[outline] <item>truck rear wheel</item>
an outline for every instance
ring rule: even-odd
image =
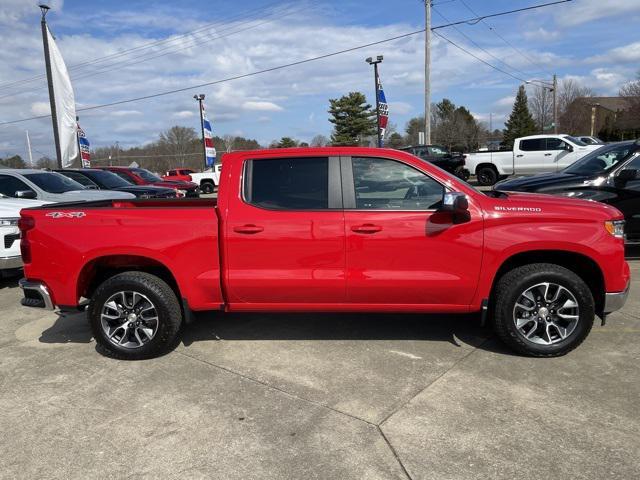
[[[588,335],[594,322],[595,308],[593,297],[590,290],[584,281],[572,271],[558,265],[541,263],[527,265],[513,269],[502,277],[497,284],[495,294],[494,323],[496,333],[503,342],[518,352],[526,355],[540,357],[551,357],[564,355],[579,346]]]
[[[489,186],[493,185],[497,182],[498,178],[498,173],[494,166],[482,166],[477,169],[476,173],[477,179],[479,184],[483,186]]]
[[[215,187],[214,183],[209,181],[201,183],[201,190],[203,194],[209,194],[214,193]]]
[[[91,327],[94,337],[104,353],[115,358],[130,360],[136,360],[157,357],[173,349],[177,344],[182,325],[182,313],[177,297],[169,285],[161,279],[148,273],[131,271],[115,275],[104,282],[96,289],[89,307],[88,314]]]

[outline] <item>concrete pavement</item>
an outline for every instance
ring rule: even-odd
[[[512,355],[470,316],[371,315],[200,315],[176,351],[162,358],[141,362],[121,362],[98,355],[83,314],[66,316],[18,307],[20,294],[13,280],[0,282],[0,431],[0,478],[53,478],[390,479],[551,478],[636,479],[640,471],[640,368],[640,281],[634,281],[626,309],[610,316],[607,327],[595,326],[589,338],[574,352],[559,359],[532,359]],[[633,262],[634,279],[640,275],[640,262]]]

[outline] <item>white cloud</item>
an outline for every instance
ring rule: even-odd
[[[556,17],[557,23],[564,26],[576,26],[588,22],[614,16],[633,14],[640,14],[640,3],[636,0],[582,0],[578,2],[573,2],[558,10]]]
[[[412,112],[414,110],[413,105],[406,102],[389,102],[389,106],[390,114],[396,114],[405,115]]]
[[[558,39],[560,35],[560,31],[549,31],[543,27],[539,27],[539,28],[532,30],[525,31],[523,34],[524,37],[529,40],[538,41],[549,42]]]
[[[586,60],[589,63],[604,63],[608,64],[615,63],[633,63],[637,64],[640,63],[640,42],[634,42],[629,44],[611,49],[603,54],[590,57]]]
[[[184,110],[173,113],[172,117],[178,119],[185,119],[190,118],[195,116],[197,114],[193,111],[189,110]]]
[[[505,97],[501,98],[495,102],[494,101],[494,106],[501,108],[512,107],[515,101],[515,95],[510,95]]]
[[[35,102],[31,104],[31,108],[30,109],[32,114],[36,116],[45,115],[49,115],[51,112],[50,107],[50,103],[48,102]]]
[[[119,117],[144,115],[142,114],[144,113],[138,110],[118,110],[110,112],[111,117],[112,116]]]
[[[245,101],[242,105],[243,110],[260,111],[268,111],[273,112],[282,111],[283,109],[282,107],[272,102],[264,101]]]

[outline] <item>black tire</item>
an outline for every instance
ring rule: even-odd
[[[479,184],[483,186],[489,186],[493,185],[497,182],[498,178],[498,173],[494,166],[482,166],[477,169],[476,173],[477,179]]]
[[[215,187],[214,183],[210,182],[203,182],[201,185],[201,190],[203,194],[210,194],[214,192],[215,188]]]
[[[499,338],[510,347],[521,354],[537,357],[554,357],[564,355],[579,346],[588,335],[592,328],[595,316],[595,305],[591,291],[583,280],[573,272],[563,267],[553,264],[538,263],[527,265],[513,269],[500,278],[495,288],[493,311],[494,315],[494,328]],[[529,340],[525,336],[516,326],[515,311],[516,302],[522,298],[521,294],[530,288],[544,282],[550,282],[565,288],[573,295],[578,304],[577,323],[572,332],[563,339],[556,338],[557,343],[542,345]],[[540,320],[537,324],[543,329],[545,324]]]
[[[157,276],[142,272],[131,271],[118,274],[103,282],[95,291],[88,309],[88,317],[92,331],[101,352],[114,358],[126,360],[140,360],[160,356],[174,349],[178,344],[183,323],[183,317],[180,305],[175,293],[169,285]],[[102,325],[102,315],[106,302],[114,295],[122,291],[132,291],[144,296],[153,304],[157,318],[157,323],[154,322],[155,333],[150,340],[142,335],[147,342],[137,347],[127,348],[116,344],[109,338]]]

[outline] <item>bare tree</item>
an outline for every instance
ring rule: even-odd
[[[573,79],[564,79],[561,83],[558,89],[558,97],[559,125],[563,133],[576,134],[584,130],[586,125],[590,123],[590,110],[576,101],[581,98],[588,97],[592,97],[595,95],[593,89],[583,86]]]
[[[236,140],[236,136],[228,134],[224,134],[222,138],[225,150],[228,153],[232,151]]]
[[[637,80],[631,82],[625,85],[620,89],[619,94],[621,97],[625,97],[630,106],[628,114],[634,123],[640,124],[640,70],[637,75]]]
[[[175,160],[179,160],[182,167],[185,167],[185,161],[194,150],[194,145],[198,138],[195,129],[188,127],[175,126],[160,134],[159,144],[160,150],[166,155],[173,155]]]
[[[313,137],[311,141],[310,145],[314,147],[322,147],[326,146],[329,142],[329,140],[326,136],[319,134]]]
[[[536,86],[532,95],[527,98],[529,98],[530,110],[531,112],[537,127],[542,134],[547,126],[551,125],[553,117],[553,102],[552,93],[548,89],[541,86]]]

